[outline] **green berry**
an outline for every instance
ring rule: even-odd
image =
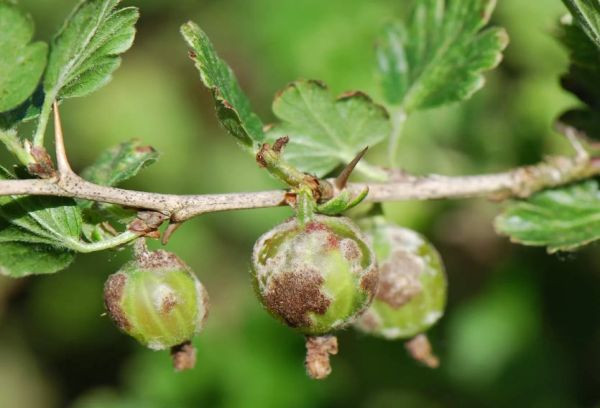
[[[252,259],[252,272],[255,288],[260,300],[271,314],[288,325],[308,335],[320,335],[342,328],[351,322],[368,307],[376,291],[378,275],[375,257],[357,226],[349,218],[315,215],[312,220],[302,227],[295,217],[283,223],[261,236],[254,247]]]
[[[427,330],[442,317],[446,303],[447,289],[447,282],[441,258],[436,249],[421,235],[411,230],[387,222],[381,217],[377,217],[365,223],[365,232],[376,253],[380,272],[380,281],[376,296],[370,308],[356,321],[355,326],[365,332],[390,339],[410,338]]]
[[[151,349],[160,350],[176,346],[188,341],[202,329],[208,312],[208,296],[203,286],[188,266],[174,254],[161,250],[152,252],[146,251],[137,254],[137,259],[126,264],[117,272],[109,277],[105,284],[104,293],[105,306],[110,316],[120,329]]]

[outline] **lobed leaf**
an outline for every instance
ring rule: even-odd
[[[600,137],[600,51],[593,42],[582,30],[579,26],[574,25],[570,19],[563,19],[558,35],[559,39],[568,50],[570,57],[570,63],[568,72],[561,76],[561,84],[563,88],[578,97],[585,106],[572,109],[561,115],[559,121],[578,129],[590,137]]]
[[[312,173],[319,177],[324,176],[339,165],[349,163],[360,150],[367,146],[373,146],[387,138],[391,131],[391,127],[388,112],[381,106],[376,104],[365,94],[358,92],[350,92],[335,98],[322,82],[308,80],[302,80],[291,83],[277,95],[273,103],[273,112],[282,121],[268,129],[267,140],[271,142],[282,136],[289,136],[290,140],[284,151],[284,159],[301,171]],[[360,170],[363,163],[359,163],[356,169]]]
[[[0,112],[5,112],[16,108],[27,100],[37,87],[46,65],[47,45],[42,42],[31,43],[34,31],[34,26],[30,16],[23,13],[15,6],[1,0],[0,2]]]
[[[393,23],[385,27],[376,47],[379,74],[385,100],[391,105],[399,105],[407,112],[435,107],[467,99],[484,85],[483,72],[497,66],[502,59],[502,52],[508,43],[508,35],[503,28],[491,28],[482,30],[489,20],[495,5],[495,0],[419,0],[411,16],[405,24]]]
[[[227,131],[236,138],[240,146],[253,152],[264,139],[263,125],[260,119],[252,110],[249,100],[243,92],[231,68],[217,54],[207,35],[194,22],[188,22],[181,27],[181,33],[191,50],[190,55],[194,61],[204,85],[211,91],[215,104],[218,118]]]
[[[600,1],[596,0],[563,0],[563,2],[568,9],[578,25],[596,47],[600,48]]]
[[[495,220],[495,227],[498,233],[509,236],[511,241],[525,245],[540,246],[546,246],[549,252],[574,250],[584,245],[600,239],[600,194],[597,181],[590,180],[582,183],[562,188],[544,191],[536,194],[526,200],[516,201],[509,204]]]
[[[139,16],[138,10],[134,7],[115,9],[120,0],[83,0],[77,6],[51,44],[48,66],[44,78],[44,90],[50,100],[84,96],[96,90],[106,84],[111,78],[112,73],[119,65],[121,60],[119,55],[129,49],[133,42],[135,35],[135,29],[134,25]]]

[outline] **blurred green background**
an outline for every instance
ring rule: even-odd
[[[255,238],[290,214],[289,209],[269,209],[205,215],[184,224],[168,246],[192,266],[208,288],[212,301],[211,317],[203,334],[196,340],[198,363],[194,371],[174,374],[168,355],[143,349],[120,333],[103,314],[102,289],[104,280],[129,257],[125,251],[80,256],[69,269],[57,275],[15,280],[0,278],[0,408],[47,408],[68,406],[77,408],[298,407],[581,407],[600,407],[600,256],[595,245],[571,255],[548,255],[542,250],[515,246],[494,234],[491,222],[498,206],[481,200],[385,204],[392,220],[425,233],[438,247],[446,262],[450,285],[448,313],[429,334],[443,365],[433,372],[410,360],[401,342],[387,342],[347,331],[340,334],[340,354],[333,358],[334,373],[322,383],[309,380],[303,372],[303,338],[267,316],[255,299],[249,283],[248,258]],[[374,77],[374,40],[380,27],[391,18],[407,14],[411,1],[360,0],[148,0],[124,2],[142,8],[137,41],[110,84],[88,98],[67,101],[62,108],[68,150],[76,170],[91,162],[101,150],[128,138],[139,137],[163,153],[160,161],[126,185],[131,188],[174,193],[208,193],[257,190],[280,187],[237,147],[216,122],[209,93],[203,88],[178,33],[179,25],[189,19],[197,21],[213,40],[221,55],[232,65],[259,114],[269,122],[271,96],[287,82],[299,78],[323,79],[337,92],[359,88],[380,99]],[[409,120],[401,147],[400,163],[414,173],[462,174],[493,171],[537,161],[550,152],[568,152],[568,146],[551,128],[554,117],[576,101],[558,88],[558,75],[566,69],[567,57],[552,35],[557,18],[565,11],[559,0],[501,0],[492,22],[506,27],[512,38],[502,66],[487,76],[487,86],[467,103],[418,114]],[[72,0],[21,0],[21,5],[35,17],[38,38],[48,40],[76,2]],[[369,153],[371,161],[385,160],[384,146]]]

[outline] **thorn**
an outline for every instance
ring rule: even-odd
[[[350,176],[356,166],[366,153],[369,147],[367,146],[360,152],[356,156],[342,171],[335,180],[335,184],[337,188],[341,190],[345,187]]]
[[[162,237],[161,241],[162,245],[167,245],[170,239],[173,234],[182,224],[182,222],[176,222],[170,221],[162,236]]]
[[[59,112],[58,103],[55,101],[53,104],[54,117],[55,135],[55,144],[57,165],[59,174],[60,175],[72,174],[73,172],[68,161],[65,148],[64,141],[62,126]]]
[[[110,234],[114,236],[118,235],[118,231],[107,221],[105,221],[100,224],[103,229]]]
[[[577,158],[586,160],[590,157],[588,153],[583,145],[582,140],[586,140],[586,136],[573,127],[566,125],[562,123],[558,122],[555,126],[556,130],[564,135],[574,150],[576,154]]]

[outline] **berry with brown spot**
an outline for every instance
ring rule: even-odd
[[[344,327],[350,323],[370,305],[376,290],[378,277],[375,256],[358,227],[349,218],[315,215],[313,219],[302,227],[295,218],[278,225],[258,239],[253,251],[252,262],[252,274],[256,291],[260,300],[271,314],[288,325],[307,335],[323,335]]]
[[[189,267],[174,254],[162,250],[150,251],[144,249],[136,253],[136,259],[126,264],[117,272],[109,277],[105,284],[104,293],[105,305],[109,315],[121,330],[133,337],[142,344],[154,350],[160,350],[187,344],[203,327],[208,311],[208,296],[203,286]]]
[[[367,311],[356,321],[355,326],[362,331],[389,339],[407,339],[424,332],[437,322],[443,316],[447,294],[447,282],[443,264],[439,253],[423,236],[411,230],[386,222],[383,217],[377,216],[364,221],[361,224],[376,254],[380,269],[379,287],[374,301]]]

